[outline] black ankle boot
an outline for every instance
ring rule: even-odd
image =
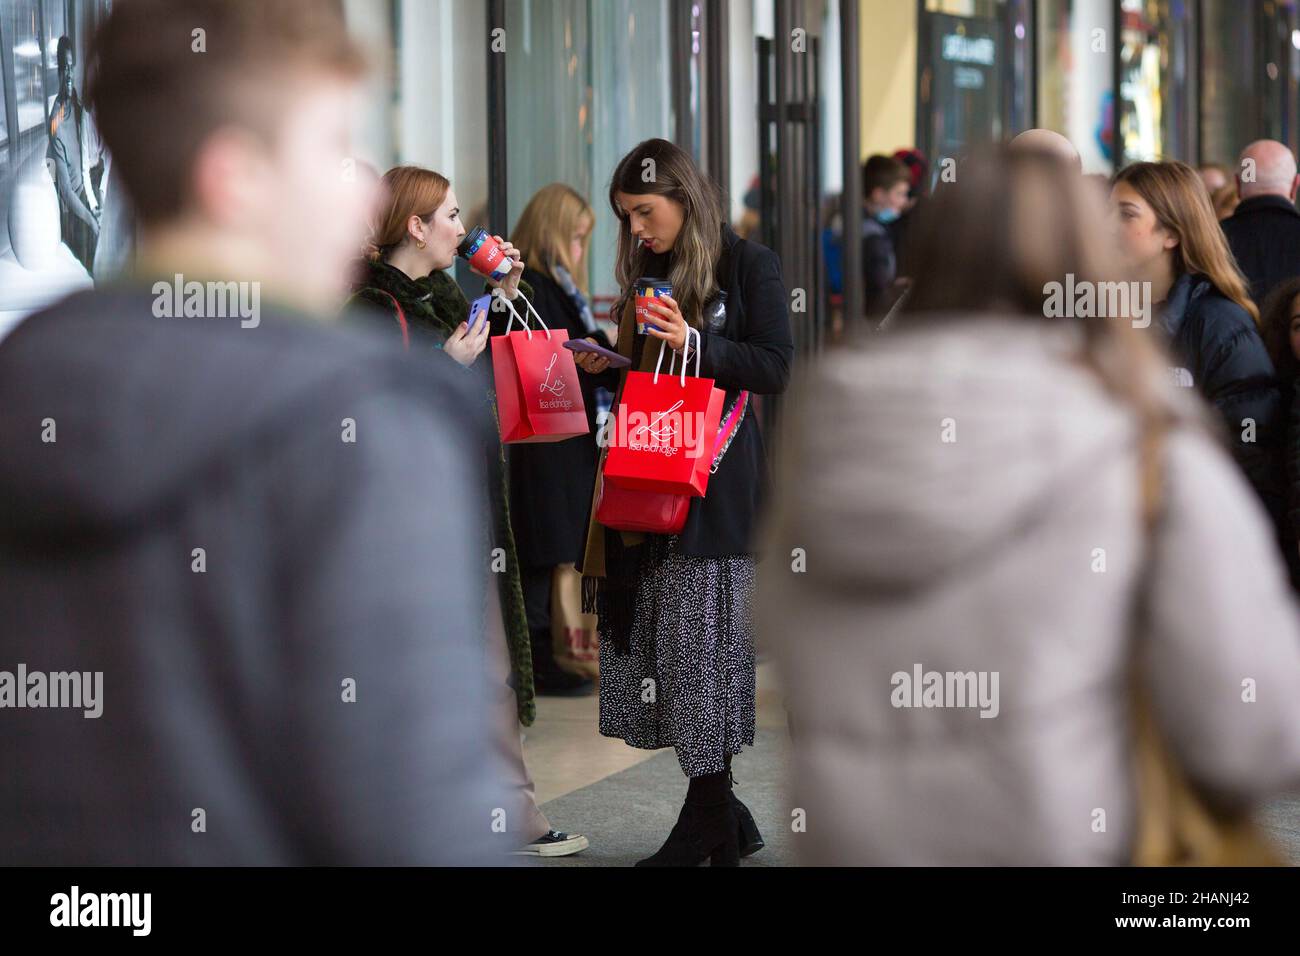
[[[752,855],[765,847],[765,843],[750,811],[732,792],[730,798],[737,821],[737,833],[739,856],[743,858]]]
[[[750,811],[734,793],[736,782],[731,772],[731,754],[724,756],[724,771],[727,775],[729,795],[737,821],[739,854],[742,858],[752,855],[765,847],[765,843]]]
[[[703,806],[685,803],[677,822],[663,846],[653,855],[636,863],[636,867],[683,867],[698,866],[707,859],[712,866],[739,866],[738,826],[731,802],[725,801],[717,806]]]
[[[637,862],[638,867],[698,866],[708,858],[712,866],[739,866],[738,823],[730,796],[729,776],[725,771],[692,779],[690,789],[678,819],[663,846],[652,856]]]

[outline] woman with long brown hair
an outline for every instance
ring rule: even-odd
[[[1284,507],[1278,446],[1283,422],[1282,399],[1272,362],[1259,332],[1259,310],[1250,297],[1248,284],[1238,268],[1197,171],[1182,162],[1141,162],[1128,166],[1116,175],[1111,200],[1126,279],[1142,283],[1155,307],[1154,328],[1166,340],[1179,384],[1194,387],[1219,410],[1231,451],[1264,503],[1281,535]]]
[[[749,396],[781,393],[787,385],[794,352],[786,292],[776,254],[752,241],[740,239],[726,224],[719,189],[678,146],[659,138],[640,143],[615,167],[608,200],[619,222],[616,275],[622,294],[612,313],[619,318],[618,350],[637,370],[653,371],[663,346],[687,356],[688,329],[699,332],[700,373],[726,392],[722,421],[739,422],[729,442],[709,451],[715,469],[704,498],[694,498],[680,534],[636,534],[606,529],[592,518],[583,560],[585,606],[600,615],[600,732],[647,750],[672,746],[689,783],[685,805],[663,848],[637,865],[737,865],[739,857],[763,846],[751,817],[732,792],[731,757],[754,741],[756,680],[750,609],[755,569],[753,531],[767,479],[763,441]],[[672,295],[653,301],[653,321],[638,333],[633,295],[638,280],[645,277],[667,278]],[[606,359],[589,355],[578,360],[585,371],[600,374],[608,368]]]
[[[1130,682],[1139,675],[1172,752],[1199,794],[1224,813],[1243,811],[1300,780],[1300,629],[1263,514],[1235,466],[1201,426],[1201,405],[1171,385],[1154,343],[1124,315],[1090,319],[1085,308],[1059,309],[1061,287],[1091,288],[1120,279],[1099,198],[1073,167],[1046,155],[1002,150],[961,161],[956,181],[939,186],[917,223],[913,293],[890,331],[828,355],[786,411],[779,493],[758,592],[763,644],[774,650],[792,726],[791,803],[808,823],[795,840],[804,862],[823,865],[1121,865],[1134,859],[1143,802],[1136,798]],[[1244,705],[1242,679],[1257,674],[1275,686]],[[806,557],[801,568],[780,560],[797,549]]]

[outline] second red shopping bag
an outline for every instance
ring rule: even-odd
[[[568,338],[567,331],[550,330],[524,296],[519,294],[542,328],[540,332],[529,329],[523,318],[524,330],[511,331],[517,313],[507,300],[503,300],[513,314],[505,334],[491,338],[492,359],[502,442],[510,443],[547,442],[559,441],[588,433],[590,429],[573,355],[563,344]]]

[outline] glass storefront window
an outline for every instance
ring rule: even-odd
[[[42,77],[42,51],[39,39],[39,0],[11,0],[0,7],[6,17],[5,35],[10,41],[13,60],[13,77],[17,119],[19,132],[44,124],[46,113],[45,98]]]
[[[1240,151],[1258,135],[1256,112],[1251,108],[1256,102],[1255,76],[1257,39],[1255,17],[1243,16],[1241,0],[1202,0],[1203,30],[1202,63],[1202,161],[1233,165]]]
[[[1032,109],[1031,23],[1029,0],[927,0],[919,25],[920,86],[918,101],[918,146],[931,158],[933,170],[938,168],[944,159],[955,157],[977,144],[1005,139],[1029,125]]]
[[[1036,126],[1053,130],[1067,137],[1078,149],[1086,172],[1110,174],[1114,164],[1114,138],[1113,47],[1109,42],[1114,18],[1112,0],[1040,0],[1038,8],[1038,109]]]
[[[552,182],[564,182],[579,191],[593,207],[595,222],[587,261],[592,294],[602,296],[615,295],[614,266],[617,224],[608,206],[606,190],[615,165],[633,145],[649,137],[672,138],[668,8],[655,0],[507,0],[506,26],[515,44],[506,68],[508,135],[508,196],[510,229],[537,190]]]
[[[1196,152],[1196,90],[1194,68],[1193,7],[1185,0],[1121,0],[1119,129],[1122,164],[1140,160],[1193,159]]]
[[[562,181],[588,197],[591,192],[591,62],[590,23],[587,0],[551,0],[542,4],[529,0],[507,0],[506,25],[514,44],[506,63],[508,142],[511,148],[508,160],[509,227],[514,225],[534,192],[551,182]],[[525,151],[518,147],[525,143],[531,146]]]
[[[1286,143],[1295,153],[1300,146],[1300,135],[1297,130],[1296,111],[1300,104],[1300,15],[1297,10],[1297,0],[1267,0],[1262,7],[1262,20],[1259,28],[1263,36],[1264,88],[1261,98],[1262,116],[1262,135]]]
[[[60,0],[43,0],[43,11],[45,34],[45,54],[44,65],[45,71],[46,113],[51,109],[58,92],[58,75],[57,52],[58,41],[67,31],[64,3]],[[84,87],[79,79],[77,85],[78,91]],[[80,73],[81,65],[78,61],[77,66]],[[83,58],[78,56],[77,61]]]
[[[8,126],[6,108],[6,99],[5,92],[9,81],[7,76],[0,76],[0,169],[8,162]]]

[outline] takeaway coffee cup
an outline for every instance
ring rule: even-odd
[[[672,295],[671,283],[666,279],[648,277],[637,280],[635,287],[636,334],[645,334],[647,326],[660,330],[655,320],[660,316],[648,307],[654,299]]]
[[[467,235],[458,248],[458,254],[469,262],[476,271],[498,282],[502,281],[509,273],[512,267],[512,260],[505,257],[495,239],[481,227],[475,227]]]

